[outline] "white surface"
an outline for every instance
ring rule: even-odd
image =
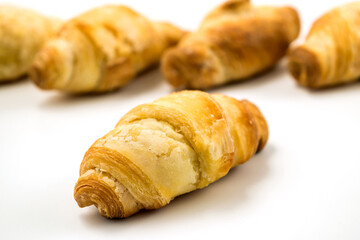
[[[360,239],[360,149],[359,145],[360,127],[360,84],[356,83],[344,87],[318,92],[314,92],[298,87],[288,73],[284,64],[280,64],[274,71],[247,82],[225,86],[211,91],[224,93],[240,99],[247,98],[258,105],[268,120],[270,131],[270,138],[266,148],[247,163],[231,171],[228,176],[204,189],[177,198],[169,205],[159,210],[141,213],[127,219],[111,221],[101,217],[94,207],[79,209],[73,198],[73,188],[78,176],[79,165],[85,152],[95,140],[110,131],[123,114],[139,104],[151,101],[172,91],[159,72],[155,70],[143,75],[121,90],[107,95],[78,97],[70,97],[54,92],[44,92],[35,87],[28,81],[0,85],[0,239],[145,239],[185,239],[226,238],[261,239]],[[206,11],[221,2],[216,0],[208,1],[136,1],[123,1],[154,19],[166,19],[186,28],[194,29]],[[77,1],[19,1],[12,2],[63,17],[69,17],[95,5],[101,5],[101,1]],[[304,1],[291,1],[301,12],[305,31],[319,14],[342,2]],[[274,4],[287,2],[273,0]],[[267,1],[253,1],[260,4]]]

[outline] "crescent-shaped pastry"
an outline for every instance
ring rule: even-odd
[[[1,5],[0,8],[0,82],[7,81],[13,81],[18,79],[27,74],[29,68],[36,54],[50,37],[55,34],[55,31],[61,26],[61,21],[57,19],[44,16],[34,11],[14,6],[6,5]]]
[[[290,7],[252,6],[249,0],[231,0],[224,3],[208,14],[197,31],[184,37],[176,47],[168,50],[162,58],[161,67],[163,73],[166,79],[175,87],[185,87],[195,89],[205,89],[221,85],[233,81],[237,81],[251,77],[264,71],[272,67],[285,55],[289,45],[298,35],[300,27],[300,23],[297,11]]]
[[[140,72],[157,63],[165,49],[177,43],[184,32],[169,23],[152,22],[143,16],[127,7],[123,6],[108,5],[93,9],[65,23],[54,39],[47,43],[37,56],[30,71],[31,78],[37,86],[43,89],[55,89],[66,92],[73,93],[105,92],[117,89],[125,85]]]
[[[310,88],[316,89],[334,86],[355,81],[360,77],[360,2],[353,2],[334,9],[330,11],[318,19],[313,25],[304,43],[292,49],[288,56],[288,66],[292,75],[300,85]]]
[[[233,98],[218,94],[209,94],[199,91],[182,91],[161,98],[149,104],[140,105],[129,112],[120,120],[114,129],[94,143],[86,153],[80,168],[80,176],[76,184],[74,193],[75,199],[80,207],[95,205],[103,216],[110,218],[120,218],[127,217],[143,209],[155,209],[164,206],[177,196],[206,186],[227,174],[231,168],[248,160],[258,151],[264,147],[268,138],[268,129],[266,121],[257,107],[253,104],[245,100],[239,101]]]

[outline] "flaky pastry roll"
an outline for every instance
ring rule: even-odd
[[[44,44],[55,32],[61,26],[61,21],[57,19],[44,16],[34,11],[14,6],[6,5],[1,5],[0,8],[0,82],[5,81],[14,81],[27,74],[29,68],[36,54]]]
[[[288,7],[254,6],[247,0],[229,0],[218,7],[208,14],[205,18],[197,31],[184,37],[176,47],[168,50],[162,58],[161,67],[163,73],[166,79],[175,87],[184,87],[196,89],[205,89],[221,85],[233,81],[237,81],[251,77],[264,71],[274,66],[285,54],[289,45],[298,35],[300,27],[299,17],[295,9]]]
[[[330,11],[318,19],[313,25],[304,43],[292,49],[288,56],[288,67],[292,75],[300,85],[310,88],[316,89],[334,86],[355,81],[360,77],[360,2],[352,2],[334,9]]]
[[[114,129],[94,143],[86,153],[80,167],[80,176],[76,184],[74,193],[75,199],[80,207],[95,205],[103,216],[111,218],[120,218],[127,217],[143,209],[155,209],[164,206],[177,196],[204,187],[222,177],[226,175],[231,168],[248,160],[258,151],[264,148],[268,138],[268,129],[266,121],[259,109],[253,104],[245,100],[239,101],[233,98],[219,94],[209,94],[199,91],[183,91],[160,98],[152,103],[138,106],[123,116]]]
[[[115,90],[125,85],[139,73],[158,62],[163,51],[170,46],[176,44],[184,32],[171,24],[159,22],[153,22],[129,8],[124,6],[106,5],[86,12],[65,23],[55,37],[44,46],[37,56],[30,70],[30,76],[36,85],[43,89],[56,89],[64,92],[75,93],[103,92]]]

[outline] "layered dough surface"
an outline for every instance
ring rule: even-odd
[[[76,185],[74,196],[80,207],[95,205],[99,210],[101,214],[109,218],[129,216],[142,209],[155,209],[166,205],[175,197],[188,192],[208,186],[209,184],[226,175],[231,168],[248,160],[265,146],[268,138],[268,129],[266,121],[258,108],[246,100],[239,101],[233,98],[218,94],[209,94],[199,91],[183,91],[160,98],[152,103],[140,105],[127,113],[108,134],[96,141],[86,153],[80,167],[80,176]]]
[[[348,3],[338,7],[328,12],[315,21],[308,34],[304,43],[291,49],[288,55],[288,64],[289,70],[297,82],[301,85],[309,88],[316,89],[325,88],[352,82],[358,80],[360,75],[360,3],[360,1]]]
[[[175,87],[184,87],[192,89],[205,89],[248,78],[260,73],[274,66],[285,54],[291,42],[298,36],[300,28],[300,21],[297,11],[292,7],[256,6],[252,5],[249,0],[228,0],[213,10],[205,17],[198,30],[183,37],[177,46],[166,51],[162,58],[161,65],[162,72],[167,80]]]
[[[55,89],[66,92],[73,93],[105,92],[117,89],[125,85],[141,72],[157,63],[163,51],[167,48],[177,43],[184,33],[182,30],[168,23],[151,21],[144,16],[125,6],[119,5],[105,5],[86,12],[66,22],[53,39],[47,42],[36,57],[30,69],[30,77],[37,86],[43,89]]]
[[[144,174],[150,177],[151,182],[158,187],[159,192],[167,199],[171,199],[175,196],[188,192],[196,188],[198,177],[198,166],[194,167],[197,163],[197,155],[183,135],[175,131],[172,126],[165,122],[149,118],[150,119],[143,119],[119,126],[109,133],[106,138],[98,141],[93,147],[101,147],[110,148],[122,153],[126,158],[131,159],[134,164],[141,168]]]
[[[27,74],[28,71],[35,56],[48,39],[50,39],[60,27],[62,23],[61,20],[44,16],[32,10],[9,5],[0,4],[0,82],[5,81],[13,81],[18,79]]]

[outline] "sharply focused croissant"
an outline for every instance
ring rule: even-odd
[[[288,66],[291,73],[298,83],[309,88],[319,88],[328,87],[354,81],[360,78],[360,2],[353,2],[334,9],[317,20],[313,25],[306,39],[305,43],[291,50],[289,54],[289,59]]]
[[[150,104],[141,105],[128,112],[118,123],[115,128],[103,137],[97,140],[86,153],[80,168],[80,177],[75,187],[74,197],[80,207],[95,205],[102,215],[110,218],[127,217],[143,209],[156,209],[168,204],[174,197],[206,186],[227,174],[231,168],[248,160],[258,151],[264,147],[268,138],[268,129],[266,121],[257,107],[246,100],[240,101],[233,98],[218,94],[209,94],[199,91],[182,91],[161,98]]]
[[[179,87],[183,86],[196,89],[204,89],[224,84],[228,82],[248,78],[274,66],[286,53],[289,45],[298,35],[300,27],[299,17],[296,11],[290,7],[273,7],[265,6],[257,7],[250,4],[249,0],[231,0],[224,3],[211,12],[203,21],[198,31],[188,35],[181,40],[177,47],[170,49],[164,54],[161,64],[162,71],[166,79],[175,87]]]
[[[37,56],[31,69],[30,74],[33,81],[42,89],[56,89],[67,92],[74,93],[102,92],[109,91],[122,87],[132,79],[135,75],[158,62],[163,51],[170,46],[176,44],[184,32],[168,23],[152,22],[134,11],[124,6],[109,5],[93,9],[67,22],[57,34],[56,38],[47,43]]]
[[[27,74],[29,68],[36,54],[44,44],[46,40],[50,38],[61,25],[61,21],[57,19],[46,17],[32,10],[6,5],[1,5],[0,8],[0,82],[5,81],[13,81],[18,79]]]

